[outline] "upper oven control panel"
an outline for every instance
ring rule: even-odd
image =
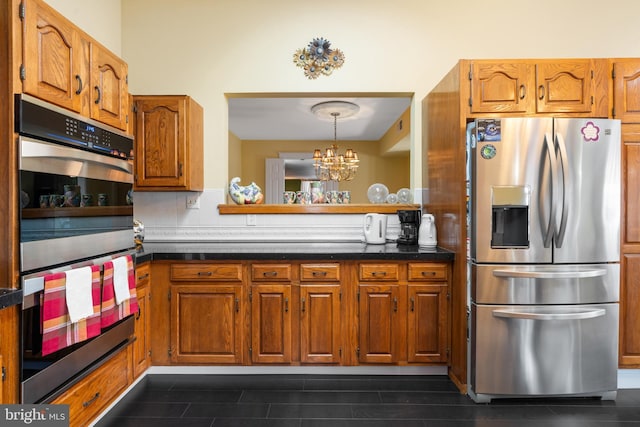
[[[123,158],[131,158],[133,154],[133,139],[116,129],[83,117],[24,94],[17,94],[16,99],[16,112],[15,131],[22,135],[78,147],[91,151]]]

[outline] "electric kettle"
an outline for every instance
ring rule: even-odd
[[[433,247],[437,246],[437,235],[434,216],[431,214],[423,214],[418,234],[418,245],[421,247]]]
[[[364,232],[365,242],[368,244],[382,244],[386,243],[386,238],[387,216],[383,214],[366,213],[364,217]]]

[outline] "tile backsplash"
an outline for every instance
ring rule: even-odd
[[[297,214],[219,215],[217,205],[227,203],[226,189],[207,189],[201,192],[134,192],[134,217],[145,224],[145,241],[302,241],[306,242],[313,241],[359,242],[364,240],[362,214]],[[400,229],[397,215],[388,215],[387,240],[396,240]],[[422,191],[416,191],[415,201],[419,204]],[[188,203],[199,204],[199,208],[193,209],[187,207]]]

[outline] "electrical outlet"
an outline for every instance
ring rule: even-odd
[[[246,218],[247,224],[247,226],[256,226],[257,224],[257,219],[255,214],[247,214],[247,220]]]
[[[186,196],[186,208],[189,209],[199,209],[200,207],[200,195],[198,194],[190,194]]]

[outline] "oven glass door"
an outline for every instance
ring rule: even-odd
[[[23,275],[41,268],[57,265],[121,250],[134,246],[132,228],[133,224],[132,187],[133,178],[131,161],[97,154],[69,147],[21,137],[20,142],[21,151],[20,172],[21,206],[20,224],[21,268]]]

